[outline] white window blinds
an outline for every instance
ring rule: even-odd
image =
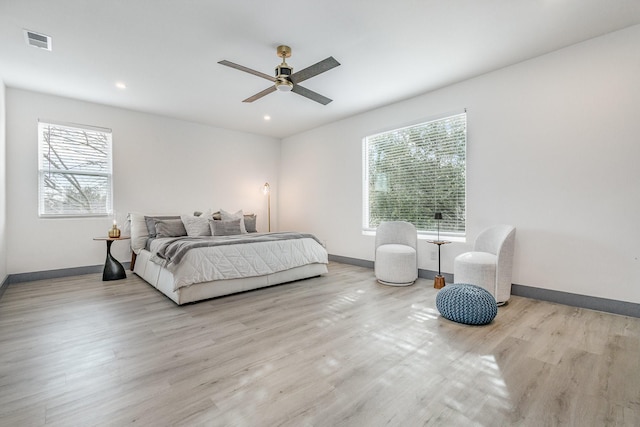
[[[364,141],[364,230],[373,230],[383,221],[401,220],[411,222],[422,232],[431,232],[436,230],[437,225],[434,217],[436,212],[441,212],[443,217],[440,226],[441,234],[465,235],[466,163],[466,112],[439,119],[366,137]]]
[[[109,215],[112,210],[112,137],[111,130],[73,125],[66,125],[38,122],[39,157],[39,216],[94,216]]]

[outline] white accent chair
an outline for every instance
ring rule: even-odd
[[[477,285],[487,290],[493,295],[499,306],[507,303],[511,295],[513,258],[515,237],[515,227],[508,225],[498,225],[489,228],[480,233],[475,241],[473,251],[458,255],[454,260],[454,283],[465,283]]]
[[[414,225],[408,222],[400,221],[389,221],[380,223],[376,231],[375,248],[375,258],[374,269],[377,280],[382,284],[394,286],[407,286],[413,284],[418,277],[417,258],[417,231]]]

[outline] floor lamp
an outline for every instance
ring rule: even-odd
[[[270,226],[270,186],[268,182],[266,182],[263,187],[263,193],[267,196],[268,200],[268,229],[269,233],[271,231]]]

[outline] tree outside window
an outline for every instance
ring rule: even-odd
[[[412,222],[420,232],[434,232],[437,226],[434,218],[435,212],[441,212],[443,216],[440,226],[441,233],[453,235],[465,235],[466,163],[466,113],[463,113],[366,137],[364,141],[365,167],[364,203],[365,213],[364,230],[373,230],[383,221],[394,221],[399,220]]]
[[[39,216],[100,216],[112,214],[112,136],[110,130],[76,125],[66,125],[38,122],[39,146]]]

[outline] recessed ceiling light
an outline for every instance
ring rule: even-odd
[[[265,121],[269,121],[271,120],[271,116],[267,115],[265,115],[264,118]]]
[[[126,85],[124,82],[116,82],[115,85],[117,88],[122,90],[126,89],[127,86]]]

